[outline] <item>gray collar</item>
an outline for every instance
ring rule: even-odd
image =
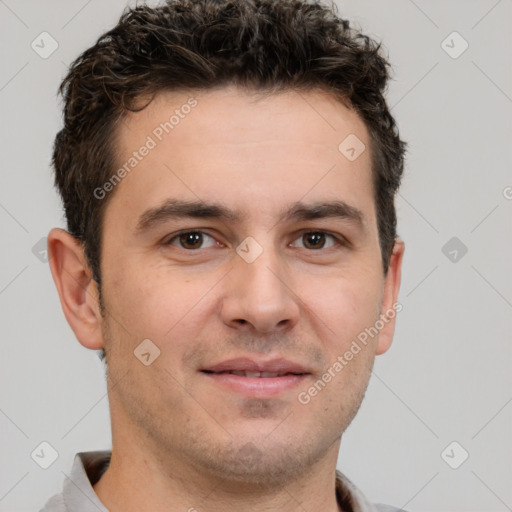
[[[111,459],[111,451],[91,451],[76,453],[71,471],[64,481],[62,494],[53,496],[47,503],[41,512],[109,512],[99,499],[94,491],[93,487],[107,469]],[[340,471],[336,469],[336,495],[339,506],[346,512],[379,512],[380,507],[369,502],[354,484]]]

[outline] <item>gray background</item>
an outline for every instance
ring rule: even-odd
[[[403,136],[409,143],[406,175],[398,198],[399,232],[407,243],[397,331],[392,350],[376,359],[374,373],[361,411],[344,436],[338,465],[371,500],[402,506],[411,511],[512,511],[512,480],[511,291],[512,187],[510,143],[512,132],[511,0],[455,1],[339,1],[340,13],[362,27],[365,32],[383,41],[395,69],[388,97]],[[103,367],[96,355],[79,345],[64,318],[48,266],[32,250],[54,225],[64,227],[61,204],[54,190],[49,165],[52,141],[61,123],[56,91],[69,63],[117,21],[126,1],[29,1],[0,0],[1,66],[0,88],[2,144],[0,210],[3,256],[0,270],[1,351],[0,364],[0,511],[37,511],[51,495],[59,491],[76,452],[110,448],[110,428]],[[58,459],[45,471],[29,455],[44,440],[57,449]],[[30,46],[43,30],[49,32],[60,46],[44,60]],[[452,237],[458,237],[457,261],[451,248],[441,250]],[[463,40],[449,34],[456,31],[469,43],[468,49],[456,58],[449,56],[462,50]],[[460,446],[443,458],[440,453],[455,440]],[[457,470],[449,467],[459,462],[463,448],[470,456]],[[461,242],[469,251],[462,256]]]

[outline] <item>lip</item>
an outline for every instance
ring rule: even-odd
[[[306,368],[299,364],[283,358],[280,358],[267,361],[257,361],[244,357],[227,360],[217,364],[202,369],[202,371],[208,371],[216,373],[231,371],[269,372],[276,373],[283,373],[306,374],[310,373]]]
[[[247,358],[238,358],[229,360],[201,369],[201,373],[211,381],[224,388],[244,395],[248,397],[262,399],[275,397],[298,386],[312,374],[300,364],[281,358],[268,361],[257,361]],[[287,375],[271,377],[260,377],[244,376],[226,373],[232,371],[282,373]]]

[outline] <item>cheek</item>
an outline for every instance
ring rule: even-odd
[[[380,288],[373,283],[369,282],[364,286],[351,280],[340,279],[339,285],[331,288],[312,302],[318,315],[325,326],[323,335],[318,333],[319,337],[323,342],[326,355],[326,364],[324,376],[329,382],[328,386],[330,390],[325,396],[325,400],[333,400],[334,404],[339,403],[343,409],[360,402],[361,394],[366,387],[375,354],[376,337],[364,336],[365,330],[372,326],[379,317],[380,293]]]
[[[186,274],[164,266],[157,268],[134,264],[129,267],[118,266],[107,285],[109,292],[109,303],[113,310],[113,316],[118,315],[128,331],[142,339],[147,338],[162,342],[177,332],[183,331],[184,325],[188,330],[195,325],[199,326],[204,322],[194,321],[199,316],[204,315],[204,309],[207,301],[202,300],[218,280],[214,275],[206,274],[192,278],[190,272]]]
[[[311,287],[304,287],[300,296],[308,297],[307,304],[324,324],[327,331],[331,331],[331,336],[336,336],[338,340],[345,340],[351,336],[357,335],[359,331],[375,321],[378,316],[381,296],[381,288],[377,279],[373,276],[361,274],[357,277],[337,276],[333,275],[326,277]]]

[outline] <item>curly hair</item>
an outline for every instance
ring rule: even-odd
[[[68,230],[81,243],[95,280],[100,284],[100,265],[102,221],[111,193],[104,199],[98,199],[92,191],[107,181],[114,171],[116,126],[126,112],[142,110],[160,91],[185,90],[204,90],[232,85],[268,92],[323,89],[354,109],[363,120],[370,136],[373,185],[383,269],[386,274],[396,234],[396,217],[394,198],[402,177],[406,144],[400,140],[396,124],[388,109],[384,96],[389,74],[389,63],[381,53],[381,45],[352,28],[348,21],[338,17],[335,6],[330,8],[314,0],[170,0],[155,8],[141,5],[124,11],[117,25],[102,36],[73,62],[59,89],[64,99],[64,125],[55,140],[52,161],[55,173],[55,183],[63,200]],[[148,99],[141,108],[139,99]]]

